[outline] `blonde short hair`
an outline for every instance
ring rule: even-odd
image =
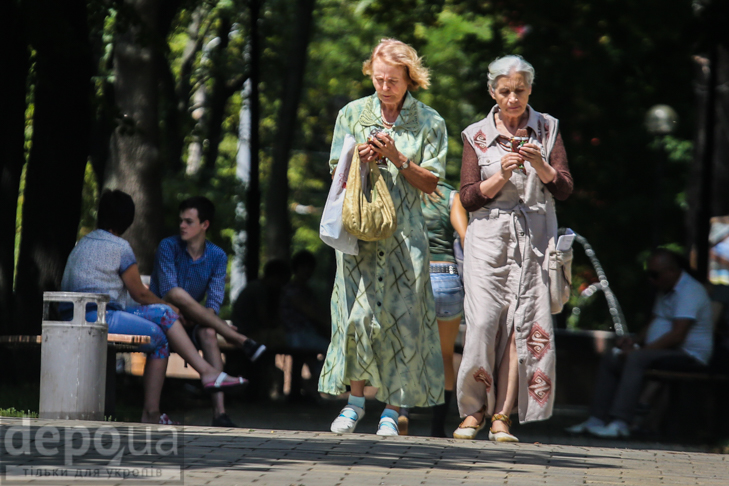
[[[371,56],[363,64],[362,71],[364,75],[371,76],[373,72],[372,67],[373,62],[377,57],[389,64],[397,66],[403,66],[409,79],[408,84],[410,88],[414,90],[419,88],[428,89],[430,82],[430,77],[429,70],[422,65],[422,58],[418,56],[416,50],[407,44],[395,39],[389,38],[384,38],[380,42],[373,50]]]

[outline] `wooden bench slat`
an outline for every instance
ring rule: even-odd
[[[0,337],[0,343],[9,344],[41,344],[41,335],[5,335]]]
[[[645,378],[672,380],[697,381],[729,381],[729,376],[721,374],[714,374],[703,372],[678,372],[672,371],[651,369],[651,370],[646,371]]]
[[[141,335],[108,334],[107,341],[113,344],[120,344],[141,345],[150,343],[151,339],[150,336]],[[0,343],[7,344],[41,344],[42,336],[40,335],[10,335],[8,336],[0,336]]]
[[[112,334],[108,334],[108,342],[118,343],[135,344],[139,345],[144,344],[149,344],[151,340],[150,336],[142,335],[132,335]]]

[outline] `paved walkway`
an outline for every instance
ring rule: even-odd
[[[707,485],[726,486],[729,482],[729,455],[694,452],[643,450],[530,443],[497,444],[482,440],[466,441],[420,437],[381,438],[368,433],[342,436],[322,432],[249,429],[225,429],[186,425],[177,439],[182,460],[184,484],[189,486],[206,485],[226,486],[234,485],[311,486],[346,485],[368,486],[423,485],[574,485]],[[52,431],[59,431],[56,456],[83,449],[81,428],[88,430],[90,437],[102,436],[99,427],[107,426],[106,435],[97,442],[90,441],[90,449],[83,454],[77,453],[76,463],[107,467],[114,450],[112,429],[120,433],[122,446],[128,443],[126,435],[135,430],[135,444],[143,444],[137,431],[145,429],[140,424],[12,419],[2,418],[3,467],[37,468],[52,459],[37,452],[40,431],[46,431],[46,451],[52,450]],[[134,463],[136,467],[175,466],[177,461],[156,456],[152,465],[149,457],[131,456],[128,448],[122,458],[115,457],[118,466]],[[29,431],[31,454],[21,454],[23,429]],[[85,484],[128,484],[133,481],[102,480],[97,481],[84,481]],[[80,484],[80,478],[56,478],[54,484]],[[51,484],[46,478],[36,478],[32,481],[22,480],[21,484]],[[153,441],[170,430],[154,428]],[[14,426],[18,432],[10,443],[5,439]],[[180,484],[171,481],[144,484]],[[76,433],[70,440],[66,438],[71,432]]]

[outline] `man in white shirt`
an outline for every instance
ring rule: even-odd
[[[658,249],[652,253],[647,266],[648,279],[659,291],[654,305],[651,323],[641,337],[635,340],[629,337],[618,339],[617,347],[603,355],[598,374],[589,420],[568,428],[567,432],[578,433],[586,431],[593,435],[606,438],[626,437],[630,435],[629,425],[632,421],[640,396],[645,370],[651,368],[669,369],[675,371],[693,371],[707,367],[713,348],[713,325],[710,299],[704,287],[681,268],[680,256],[666,249]]]

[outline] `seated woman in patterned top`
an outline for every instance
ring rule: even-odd
[[[242,387],[248,382],[242,377],[231,377],[218,371],[204,360],[198,353],[178,319],[176,310],[154,295],[142,282],[134,254],[128,242],[120,237],[133,222],[135,210],[134,202],[128,194],[117,190],[104,192],[99,203],[97,229],[80,240],[68,257],[61,286],[63,291],[106,294],[111,298],[107,305],[106,318],[109,333],[151,336],[151,342],[139,350],[147,354],[144,375],[145,398],[141,422],[172,424],[167,414],[160,414],[160,398],[168,361],[170,346],[200,374],[204,389],[208,392],[231,390]],[[97,309],[87,309],[86,321],[93,322],[97,321]],[[127,293],[142,306],[126,307]]]

